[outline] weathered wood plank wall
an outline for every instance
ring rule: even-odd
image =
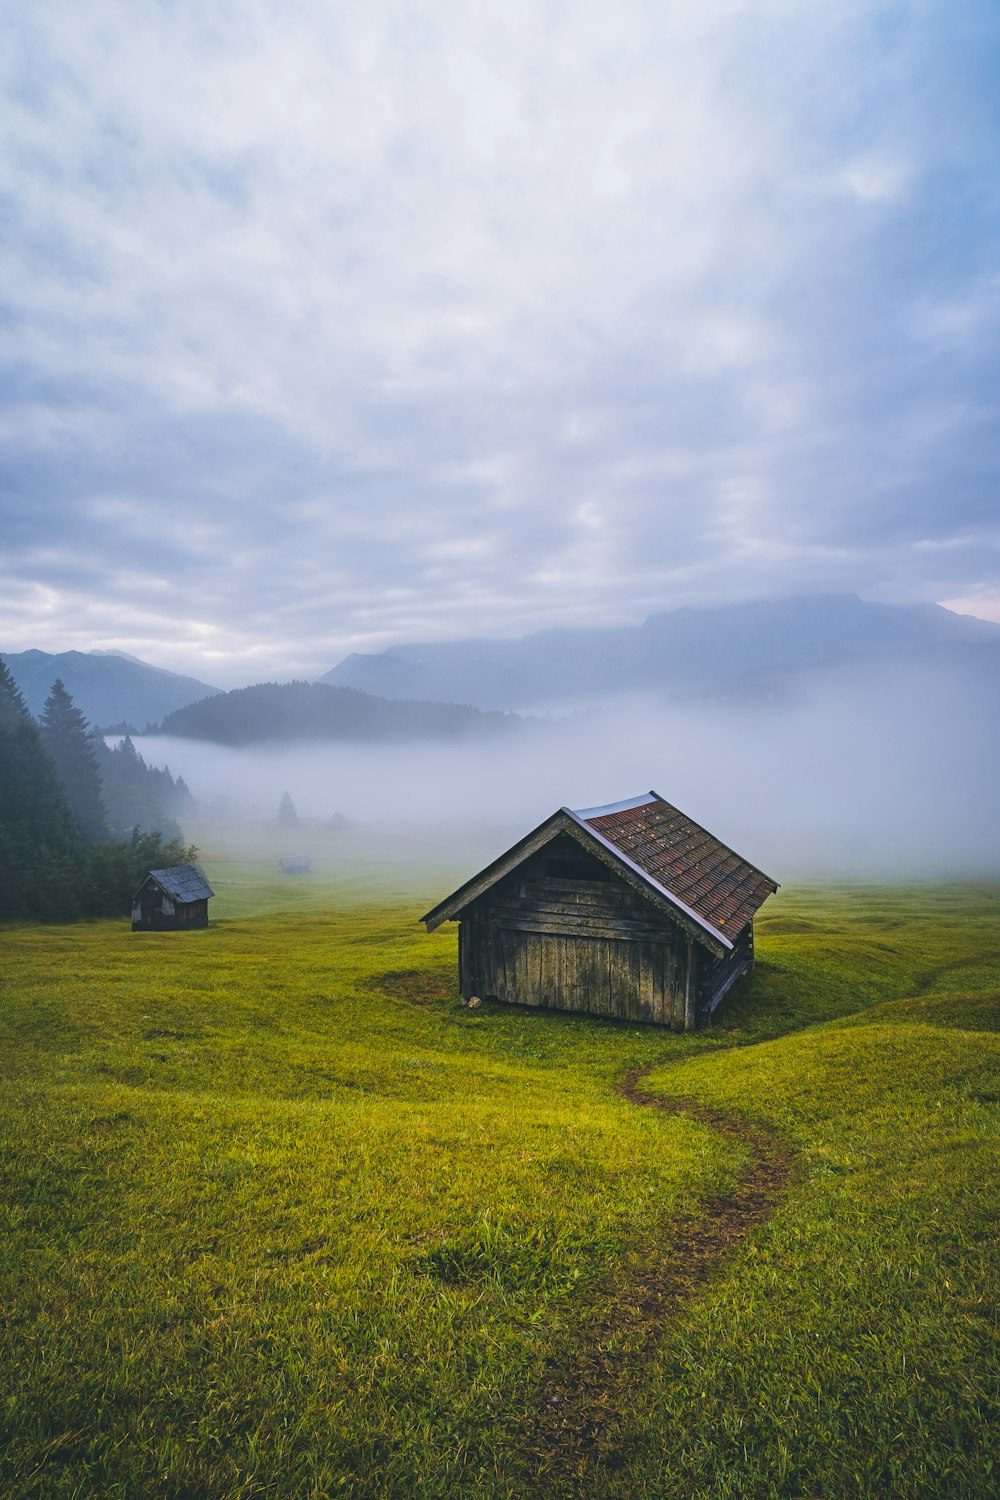
[[[555,1008],[681,1028],[692,1023],[692,1010],[698,994],[700,950],[682,932],[594,861],[590,868],[577,846],[571,859],[549,845],[466,909],[460,924],[459,949],[460,983],[464,999],[476,994],[523,1005]]]

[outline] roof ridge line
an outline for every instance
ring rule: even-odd
[[[649,805],[659,797],[657,793],[650,791],[622,801],[576,810],[568,809],[576,816],[585,820],[639,807]]]

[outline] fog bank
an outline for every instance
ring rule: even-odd
[[[182,774],[203,806],[241,818],[272,819],[287,788],[302,818],[327,819],[338,811],[360,826],[441,832],[452,842],[491,826],[517,836],[561,805],[580,807],[605,803],[653,788],[780,881],[805,875],[919,878],[1000,871],[1000,795],[997,748],[1000,738],[1000,699],[995,684],[926,672],[911,674],[881,671],[831,681],[791,702],[678,706],[632,699],[557,722],[532,724],[501,742],[261,746],[237,750],[177,739],[145,736],[135,742],[146,759]]]

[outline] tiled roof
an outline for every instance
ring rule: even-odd
[[[736,938],[766,898],[776,890],[778,884],[653,791],[646,796],[601,808],[584,809],[572,815],[730,941]]]
[[[147,878],[152,877],[169,896],[183,903],[211,897],[215,894],[197,866],[192,864],[188,864],[165,869],[151,870]]]

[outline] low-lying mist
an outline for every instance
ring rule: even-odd
[[[777,699],[681,706],[630,699],[556,721],[528,723],[522,732],[491,741],[258,746],[238,750],[174,738],[150,737],[136,741],[147,760],[182,774],[203,807],[235,819],[274,819],[282,792],[289,791],[301,818],[325,820],[340,812],[358,829],[403,825],[408,832],[440,832],[455,847],[466,836],[479,855],[484,827],[513,839],[562,805],[581,807],[613,801],[653,788],[776,878],[879,876],[914,878],[1000,871],[1000,699],[996,683],[942,672],[882,670],[842,675]]]

